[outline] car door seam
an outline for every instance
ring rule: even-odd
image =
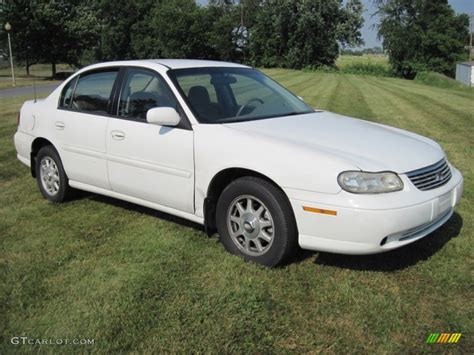
[[[80,147],[71,145],[63,144],[62,146],[64,150],[75,153],[87,155],[93,157],[104,159],[105,159],[107,153],[103,152],[89,149],[85,149]]]
[[[172,175],[188,178],[190,178],[192,175],[190,171],[178,169],[171,167],[156,164],[146,161],[134,159],[130,159],[111,154],[107,154],[107,159],[114,162],[122,164],[130,165],[135,167],[167,174]]]

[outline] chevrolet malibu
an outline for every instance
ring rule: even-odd
[[[463,186],[462,174],[449,163],[441,147],[432,140],[400,129],[313,109],[302,100],[256,69],[232,63],[190,60],[142,60],[96,64],[80,70],[43,100],[24,102],[18,118],[18,129],[14,137],[18,160],[29,166],[43,196],[54,203],[69,199],[75,188],[124,200],[175,215],[204,225],[210,235],[217,231],[224,246],[231,253],[267,266],[276,266],[286,259],[298,248],[347,254],[371,254],[391,250],[413,242],[429,234],[448,221],[461,197]]]

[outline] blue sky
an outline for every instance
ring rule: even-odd
[[[372,0],[362,0],[365,7],[365,11],[364,15],[365,19],[365,23],[362,32],[363,38],[365,42],[365,47],[381,46],[380,42],[377,38],[377,34],[375,29],[372,29],[372,25],[377,23],[379,20],[371,15],[375,12],[375,8],[373,5]],[[474,0],[449,0],[450,5],[452,6],[457,13],[474,13]],[[198,0],[198,3],[202,4],[206,4],[208,0]]]

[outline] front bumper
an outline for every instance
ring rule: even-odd
[[[455,205],[459,203],[463,189],[463,178],[459,171],[451,166],[453,176],[447,184],[439,188],[429,191],[418,191],[404,176],[405,189],[399,192],[376,195],[358,195],[342,192],[332,195],[315,194],[293,190],[286,190],[295,214],[299,233],[299,245],[304,249],[332,252],[346,254],[369,254],[378,253],[394,249],[413,242],[431,233],[449,220],[453,213]],[[323,210],[335,211],[337,215],[316,213],[303,210],[303,206]]]

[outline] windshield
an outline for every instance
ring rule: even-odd
[[[303,114],[315,111],[297,97],[268,77],[257,70],[249,68],[214,67],[210,68],[177,69],[168,71],[171,78],[180,91],[200,123],[214,123],[237,122],[284,116]]]

